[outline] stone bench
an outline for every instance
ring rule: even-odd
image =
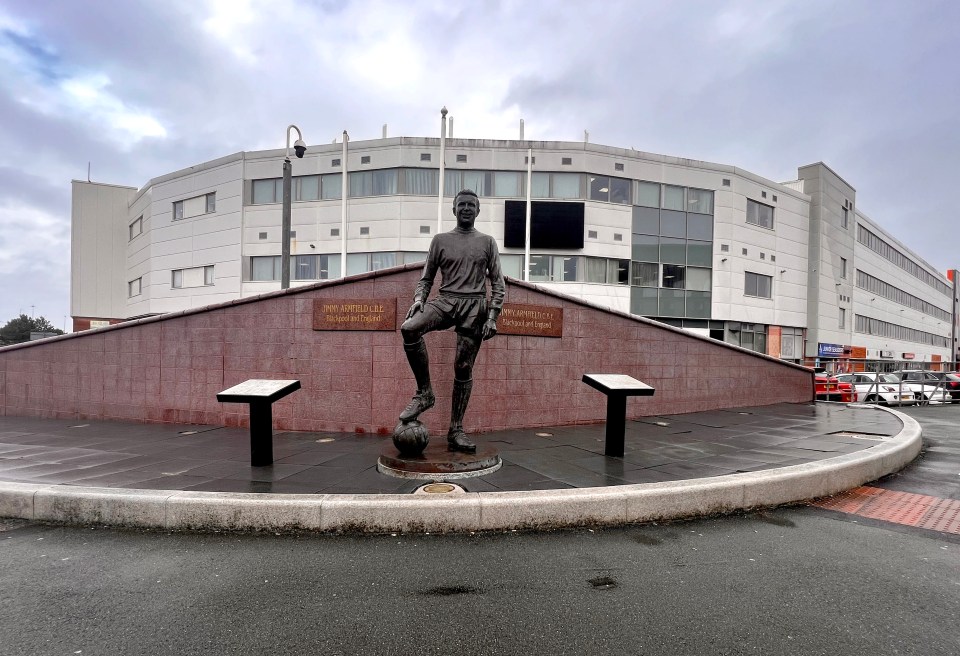
[[[655,389],[627,375],[617,374],[583,374],[582,381],[607,396],[606,428],[605,443],[605,455],[611,457],[623,457],[624,453],[625,425],[626,417],[626,399],[630,396],[653,396]]]
[[[300,380],[277,380],[251,379],[218,393],[216,398],[220,402],[249,403],[249,419],[251,454],[251,466],[267,466],[273,464],[272,403],[301,388]]]

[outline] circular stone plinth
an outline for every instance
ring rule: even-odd
[[[377,468],[381,473],[400,478],[441,481],[467,478],[485,475],[497,470],[503,465],[498,453],[492,446],[478,443],[476,453],[457,452],[448,450],[446,440],[442,437],[433,440],[420,455],[413,456],[401,455],[391,442],[385,445],[378,460]]]

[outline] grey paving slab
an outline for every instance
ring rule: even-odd
[[[31,483],[203,491],[311,494],[319,493],[410,492],[422,483],[387,477],[375,470],[377,456],[389,437],[343,433],[278,431],[274,436],[274,465],[268,469],[249,466],[249,437],[246,429],[191,425],[160,425],[15,417],[0,417],[0,480]],[[900,420],[881,412],[836,405],[782,404],[767,406],[644,418],[626,422],[625,457],[612,459],[603,455],[605,427],[602,423],[502,431],[476,436],[497,448],[504,462],[500,470],[476,479],[466,479],[464,485],[477,491],[538,490],[680,480],[694,476],[713,476],[736,471],[754,471],[819,460],[870,447],[874,442],[829,433],[861,430],[888,436],[900,430]]]

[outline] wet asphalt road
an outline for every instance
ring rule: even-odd
[[[56,527],[16,521],[0,522],[0,654],[459,654],[824,654],[960,654],[960,537],[801,506],[760,513],[617,529],[451,536],[413,535],[360,537],[150,533],[87,527]],[[960,407],[909,409],[924,426],[926,453],[902,473],[879,481],[876,486],[960,499]]]

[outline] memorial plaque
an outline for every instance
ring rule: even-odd
[[[245,397],[258,398],[256,397],[268,398],[280,392],[285,391],[286,388],[296,385],[295,389],[299,388],[299,381],[295,380],[250,379],[218,393],[218,397]]]
[[[396,298],[381,298],[379,299],[315,299],[313,307],[313,330],[373,330],[396,331]]]
[[[518,335],[552,337],[561,337],[563,325],[563,309],[559,307],[509,303],[504,303],[498,323],[498,333],[502,335]]]

